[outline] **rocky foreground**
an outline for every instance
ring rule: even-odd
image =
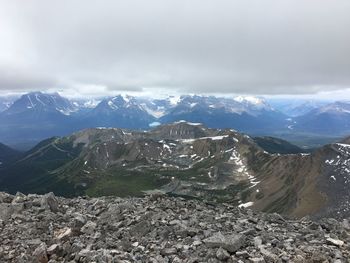
[[[223,204],[211,204],[198,201],[155,195],[143,198],[80,198],[68,199],[56,197],[51,193],[43,196],[18,194],[14,196],[0,192],[0,262],[163,262],[340,262],[350,262],[350,225],[348,219],[341,222],[331,219],[325,219],[315,222],[305,218],[301,220],[287,220],[277,214],[263,214]]]

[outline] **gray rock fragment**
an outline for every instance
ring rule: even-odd
[[[33,253],[34,261],[40,263],[47,263],[48,261],[47,251],[47,247],[46,247],[45,243],[42,243],[35,249]]]
[[[217,259],[222,260],[220,261],[224,261],[227,260],[230,256],[230,255],[226,250],[221,247],[217,250],[216,255]]]
[[[177,253],[177,249],[175,248],[165,248],[161,250],[160,253],[160,254],[164,256],[168,256],[173,255]]]
[[[57,199],[53,193],[51,192],[42,197],[41,202],[41,207],[45,209],[47,209],[53,212],[59,212],[59,203]]]

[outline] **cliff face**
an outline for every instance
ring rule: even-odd
[[[179,198],[171,198],[156,192],[144,198],[122,198],[112,197],[90,198],[80,197],[69,199],[56,197],[52,193],[44,195],[30,195],[16,194],[15,196],[0,192],[0,262],[7,262],[134,262],[340,262],[347,262],[350,257],[350,225],[348,220],[323,219],[317,222],[304,218],[300,220],[288,220],[277,214],[266,214],[226,204],[215,204]]]

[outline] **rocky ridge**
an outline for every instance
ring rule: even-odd
[[[160,190],[168,194],[228,203],[238,206],[248,206],[255,210],[266,212],[275,212],[300,218],[307,215],[318,217],[330,217],[345,218],[350,217],[350,161],[350,145],[347,139],[338,143],[326,145],[311,153],[285,154],[272,154],[264,150],[250,137],[231,129],[209,129],[199,123],[181,121],[159,126],[150,131],[136,131],[114,128],[99,128],[83,130],[70,136],[45,140],[28,152],[19,160],[0,168],[0,190],[14,194],[18,191],[26,193],[36,193],[43,194],[51,191],[60,196],[99,196],[112,195],[122,197],[132,196],[137,197],[143,196],[144,191]]]
[[[107,197],[94,198],[80,197],[69,199],[58,197],[51,193],[44,195],[26,195],[19,193],[12,195],[0,191],[0,262],[146,262],[316,262],[350,262],[350,227],[349,220],[322,219],[316,222],[306,218],[295,220],[286,219],[277,214],[267,214],[236,207],[228,204],[216,204],[180,198],[172,198],[158,193],[142,198],[129,198]]]

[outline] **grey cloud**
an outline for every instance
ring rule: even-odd
[[[33,73],[23,72],[23,70],[6,68],[8,69],[0,68],[0,90],[10,92],[17,91],[21,92],[22,91],[33,90],[48,89],[52,88],[57,87],[56,81],[47,77]]]
[[[3,41],[0,45],[0,60],[3,65],[7,63],[28,69],[32,72],[44,72],[45,78],[57,80],[58,85],[68,89],[78,83],[84,93],[84,85],[103,85],[106,92],[122,90],[141,91],[154,88],[178,92],[280,94],[301,94],[343,89],[350,87],[350,2],[345,0],[329,1],[315,1],[295,0],[279,1],[267,0],[263,1],[251,0],[242,1],[230,0],[209,1],[205,0],[179,1],[161,0],[139,1],[134,0],[122,1],[71,1],[67,0],[55,1],[30,1],[10,0],[1,2],[0,19],[0,37]],[[15,79],[13,88],[26,87],[25,79]],[[45,89],[45,80],[36,86],[40,89]],[[35,80],[32,85],[27,85],[28,89],[35,88]]]

